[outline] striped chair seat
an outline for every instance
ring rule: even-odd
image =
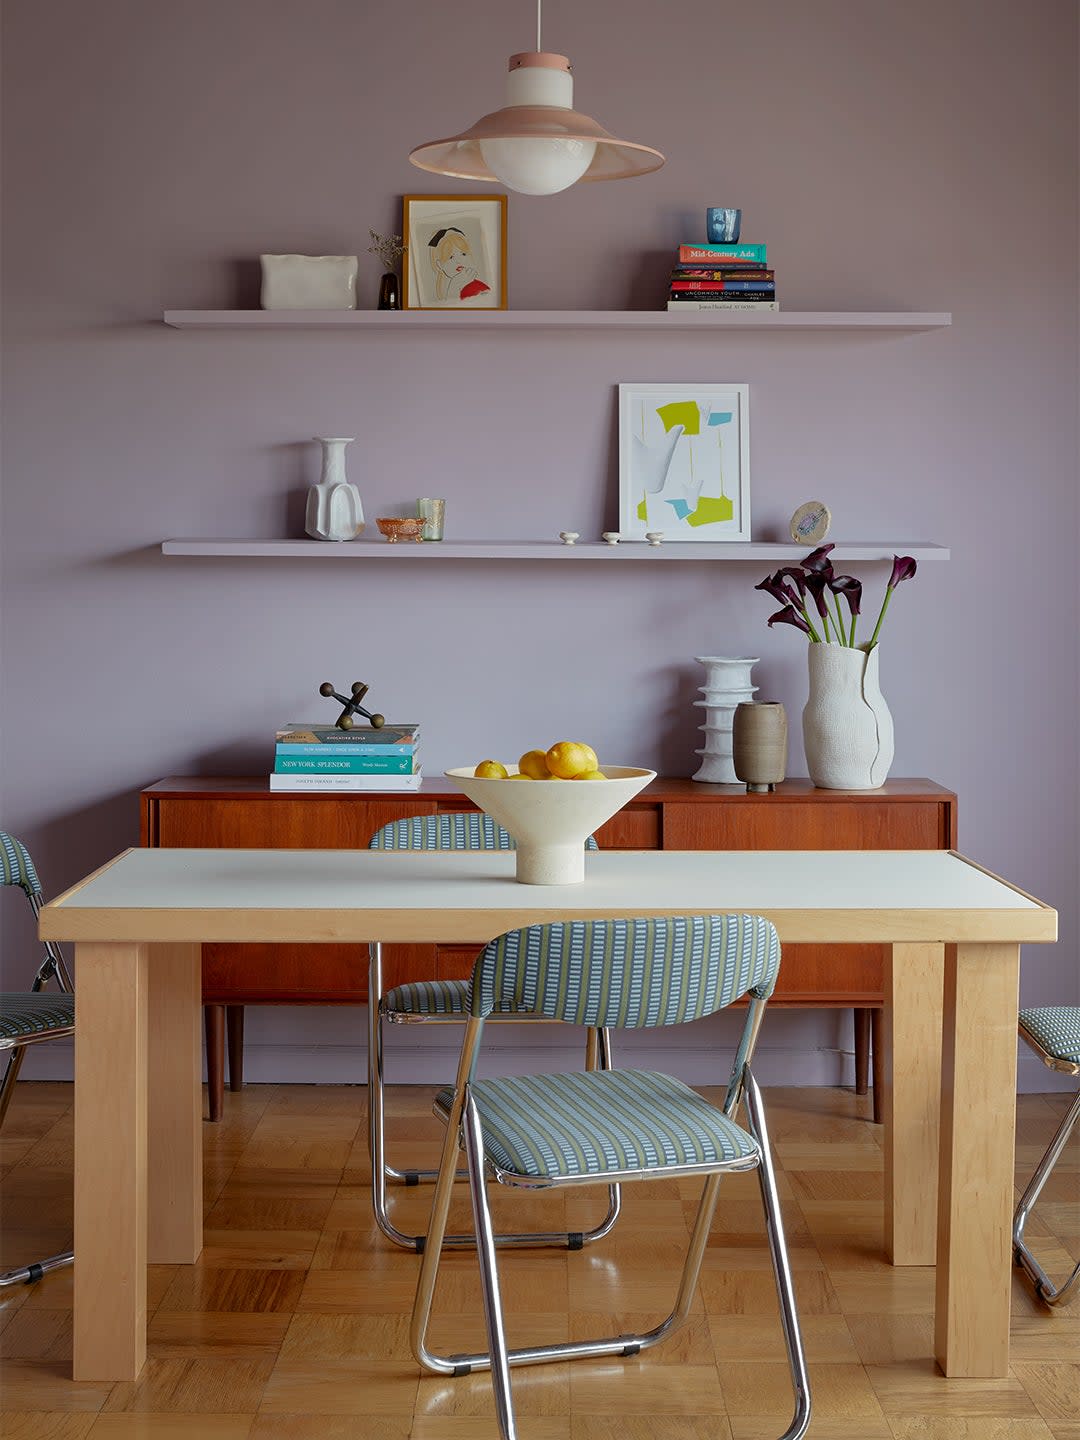
[[[369,842],[369,849],[385,850],[460,851],[492,851],[517,849],[513,836],[486,813],[475,811],[409,817],[383,825]],[[594,850],[598,848],[595,838],[590,835],[585,842],[585,849]]]
[[[41,992],[0,993],[0,1043],[22,1040],[29,1036],[40,1035],[72,1027],[74,1023],[74,995]]]
[[[1019,1013],[1020,1025],[1041,1048],[1057,1059],[1071,1063],[1080,1063],[1080,1007],[1060,1007],[1026,1008]]]
[[[469,1015],[471,981],[450,979],[412,982],[395,987],[384,994],[381,1004],[383,1014],[390,1017],[399,1016],[429,1017],[434,1016],[460,1016],[464,1021]],[[517,1007],[511,999],[498,1003],[493,1013],[516,1013]]]
[[[480,1115],[486,1156],[503,1174],[541,1181],[610,1176],[647,1169],[758,1161],[761,1155],[755,1139],[681,1081],[653,1072],[599,1070],[580,1073],[501,1078],[477,1082],[470,1088]],[[435,1103],[449,1114],[454,1092],[444,1088]]]

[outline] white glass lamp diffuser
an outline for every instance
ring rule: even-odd
[[[414,149],[408,157],[413,164],[432,173],[479,181],[500,182],[517,193],[539,195],[556,194],[580,180],[617,179],[650,172],[664,164],[664,156],[652,147],[616,138],[590,117],[574,110],[572,68],[567,57],[540,49],[540,4],[537,0],[537,50],[510,56],[505,107],[486,115],[456,136],[429,142]]]

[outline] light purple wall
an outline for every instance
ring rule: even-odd
[[[361,305],[373,305],[380,266],[365,251],[368,228],[399,229],[401,193],[470,189],[413,170],[407,149],[500,105],[506,56],[533,43],[525,0],[384,7],[345,0],[8,0],[4,8],[4,326],[2,824],[28,840],[53,892],[138,838],[138,789],[164,774],[265,772],[275,723],[319,714],[317,684],[367,678],[377,708],[424,724],[428,770],[582,734],[610,758],[686,774],[696,766],[698,653],[760,654],[759,693],[784,700],[794,721],[790,771],[803,770],[797,720],[807,686],[801,638],[769,630],[755,566],[564,567],[447,563],[398,576],[390,565],[163,559],[166,536],[298,536],[319,433],[357,435],[349,463],[370,517],[425,493],[446,495],[450,537],[550,538],[566,527],[594,536],[616,517],[615,384],[624,380],[749,382],[754,534],[777,537],[798,502],[827,499],[838,537],[938,540],[954,554],[898,594],[883,642],[883,685],[897,724],[895,775],[928,775],[959,791],[962,848],[1061,909],[1062,944],[1027,952],[1024,1001],[1077,1001],[1077,42],[1072,0],[912,0],[900,7],[855,0],[761,0],[750,10],[686,0],[676,9],[639,0],[548,0],[544,44],[572,55],[580,108],[669,156],[656,176],[509,202],[510,300],[514,308],[656,308],[674,245],[701,236],[707,203],[741,204],[746,239],[768,241],[787,309],[951,309],[953,329],[929,334],[611,335],[572,332],[499,336],[179,333],[160,324],[162,309],[248,304],[259,251],[361,253]],[[776,1030],[792,1076],[814,1078],[814,1055],[844,1044],[839,1020],[798,1015]],[[315,1018],[294,1013],[252,1017],[254,1039],[304,1046]]]

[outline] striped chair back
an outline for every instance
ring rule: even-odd
[[[768,998],[774,987],[780,959],[779,939],[772,923],[760,916],[735,914],[563,922],[534,925],[508,932],[490,941],[479,955],[473,972],[471,1014],[482,1020],[501,1002],[512,1001],[517,1010],[591,1027],[643,1028],[677,1024],[707,1016],[747,994],[760,1001]]]
[[[42,889],[31,858],[25,846],[18,840],[6,832],[0,831],[0,885],[14,885],[20,887],[31,900],[41,895]]]
[[[471,851],[515,850],[514,838],[488,814],[477,811],[469,811],[410,817],[385,824],[373,835],[368,848],[378,850]],[[586,839],[586,849],[598,849],[594,836]]]

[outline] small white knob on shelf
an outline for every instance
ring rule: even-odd
[[[619,541],[621,537],[620,532],[614,531],[606,531],[601,533],[603,540],[610,545],[616,545]]]
[[[573,545],[579,537],[579,532],[567,531],[559,532],[560,538],[565,545]]]
[[[664,538],[663,532],[657,532],[646,532],[645,538],[651,546],[659,546]]]

